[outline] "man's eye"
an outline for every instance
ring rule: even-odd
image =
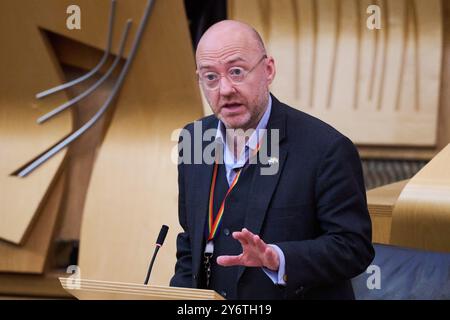
[[[217,79],[217,75],[215,74],[210,73],[205,75],[204,74],[204,78],[208,81],[213,81]]]
[[[239,68],[233,68],[229,70],[229,74],[232,76],[242,76],[243,74],[243,69]]]

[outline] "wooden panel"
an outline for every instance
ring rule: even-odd
[[[6,272],[35,273],[42,273],[46,265],[49,248],[55,234],[54,230],[58,221],[58,216],[62,216],[64,224],[58,238],[67,239],[79,239],[82,209],[93,160],[95,156],[95,148],[100,140],[104,121],[108,117],[103,117],[96,126],[71,145],[64,166],[60,168],[64,173],[55,179],[49,173],[53,162],[62,157],[64,152],[25,179],[9,177],[6,184],[2,184],[0,188],[11,188],[11,181],[17,181],[11,190],[2,193],[2,209],[0,213],[5,222],[1,227],[7,227],[12,224],[14,228],[20,228],[22,222],[11,218],[6,210],[19,202],[22,207],[28,206],[27,211],[21,213],[20,216],[29,217],[31,222],[26,228],[26,236],[22,237],[21,247],[5,241],[0,241],[0,271]],[[50,57],[52,67],[48,70],[40,70],[49,65],[43,60],[39,62],[24,56],[21,51],[17,56],[24,58],[26,62],[11,59],[7,65],[17,69],[20,80],[8,82],[9,92],[4,97],[10,99],[17,112],[5,115],[11,116],[15,125],[20,124],[21,118],[28,121],[33,116],[31,125],[35,126],[35,118],[67,99],[66,93],[59,93],[54,97],[50,97],[40,101],[35,101],[34,94],[47,86],[64,81],[63,72],[60,68],[59,61],[69,62],[68,56],[83,60],[87,55],[76,56],[84,48],[80,42],[72,42],[72,55],[57,56],[62,52],[54,45],[52,37],[48,38],[45,32],[35,34],[30,32],[23,36],[29,38],[20,45],[38,46],[25,51],[41,51],[41,40],[45,45],[45,54]],[[59,123],[70,116],[66,113],[38,128],[43,132],[38,132],[34,127],[27,129],[22,126],[18,128],[11,127],[6,137],[10,139],[9,143],[16,142],[19,148],[24,148],[21,139],[30,139],[27,144],[33,143],[41,148],[33,146],[34,156],[54,143],[69,132],[60,130],[60,135],[50,135],[46,127],[55,128],[53,122]],[[87,99],[73,108],[73,122],[77,128],[93,115],[99,105],[106,98],[105,85],[95,93],[94,99]],[[10,7],[9,15],[16,18],[20,21],[25,20],[35,22],[29,27],[37,29],[42,16],[38,13],[46,8],[53,1],[41,1],[39,8],[34,8],[30,0],[25,6]],[[36,72],[37,70],[49,77],[39,76],[33,84],[33,89],[23,92],[31,108],[25,109],[15,104],[16,100],[20,102],[24,97],[18,92],[23,89],[22,82],[26,82],[29,77],[25,72]],[[48,189],[46,195],[42,195],[45,171],[49,180],[54,179],[54,186]],[[87,87],[88,83],[83,84],[69,90],[71,97]],[[8,42],[8,48],[2,54],[14,54],[15,47]],[[32,202],[39,197],[40,203],[37,209],[33,209],[36,204]],[[26,161],[16,162],[16,168]],[[68,78],[74,79],[74,74],[68,74]],[[12,191],[16,192],[15,197],[10,196]],[[65,16],[65,11],[60,11],[61,16]],[[42,59],[41,54],[37,54],[37,58]],[[53,73],[58,75],[56,82]],[[42,181],[36,181],[35,175]],[[91,65],[97,62],[90,60]],[[83,62],[76,59],[77,64]],[[19,128],[23,132],[16,132]],[[40,141],[33,141],[34,137]],[[99,58],[102,54],[94,56]],[[10,214],[19,212],[11,211]],[[0,160],[12,160],[3,158]],[[31,137],[26,136],[30,133]]]
[[[54,52],[60,64],[63,65],[83,69],[84,74],[95,67],[101,59],[104,53],[104,49],[98,49],[92,46],[76,40],[73,40],[65,36],[60,35],[44,29],[44,32],[48,38]],[[114,56],[110,56],[110,57],[99,71],[102,74],[106,73],[113,61]],[[90,82],[88,81],[79,83],[78,85],[66,90],[70,91],[70,89],[77,88],[84,85],[86,90],[86,85]],[[77,78],[76,76],[68,75],[64,72],[66,76],[69,80]],[[114,43],[115,47],[118,43]]]
[[[57,240],[79,240],[84,206],[93,166],[95,161],[96,151],[100,145],[110,121],[111,116],[114,110],[114,104],[109,111],[100,119],[95,126],[88,131],[71,145],[67,153],[66,166],[67,181],[61,208],[61,226],[58,231]],[[73,121],[76,127],[80,127],[94,115],[110,93],[113,85],[113,79],[109,79],[87,99],[80,101],[76,106],[72,108]],[[85,73],[87,71],[65,66],[63,69],[68,79],[73,79]],[[89,83],[82,83],[68,90],[68,94],[73,97],[81,93],[88,88]],[[80,64],[75,55],[72,59],[64,61],[74,65]],[[73,52],[80,52],[80,45],[72,46]],[[92,81],[98,80],[101,76],[95,75]]]
[[[64,156],[63,151],[31,175],[23,179],[9,175],[14,171],[69,133],[71,129],[70,115],[65,114],[41,127],[35,123],[37,117],[50,110],[54,106],[63,102],[66,98],[64,93],[38,102],[34,96],[41,88],[53,83],[59,83],[62,79],[56,58],[52,55],[52,51],[39,31],[37,21],[38,17],[32,7],[33,1],[0,1],[0,39],[2,46],[0,53],[0,190],[0,238],[16,244],[23,242],[26,234],[30,229],[36,213],[45,205],[42,200]]]
[[[382,30],[370,30],[366,27],[367,7],[374,1],[364,0],[339,0],[249,1],[229,0],[229,18],[249,22],[262,34],[269,52],[274,56],[278,71],[271,90],[282,100],[330,123],[359,144],[380,145],[434,146],[436,142],[437,120],[441,79],[442,33],[442,9],[440,0],[381,0],[376,2],[381,8]]]
[[[389,244],[390,242],[390,237],[392,221],[392,217],[390,216],[378,215],[372,215],[371,213],[370,218],[371,216],[372,228],[372,242],[374,243],[385,244]]]
[[[444,46],[442,68],[442,81],[440,101],[439,121],[438,132],[438,150],[440,150],[450,143],[450,1],[443,1]]]
[[[136,57],[117,102],[116,110],[96,159],[86,201],[82,224],[79,259],[82,278],[137,283],[143,283],[161,224],[168,224],[170,228],[166,242],[159,254],[154,266],[154,272],[150,280],[152,284],[167,284],[174,271],[176,234],[180,231],[177,214],[177,189],[176,166],[171,160],[171,150],[177,144],[170,138],[173,130],[201,117],[202,106],[195,75],[194,59],[183,6],[180,1],[156,1]],[[140,9],[140,15],[132,18],[138,22],[146,1],[123,2]]]
[[[396,159],[430,160],[450,142],[450,1],[442,1],[443,17],[443,47],[441,85],[438,120],[437,143],[436,147],[426,148],[390,146],[366,146],[358,145],[359,152],[362,158],[373,158]]]
[[[298,92],[297,88],[299,83],[297,77],[299,68],[298,64],[299,62],[297,49],[299,48],[297,40],[299,36],[296,36],[299,31],[297,24],[298,20],[296,17],[297,12],[295,7],[291,7],[292,0],[280,0],[275,3],[271,3],[269,19],[269,23],[270,29],[269,33],[270,41],[267,42],[266,49],[277,58],[277,74],[291,81],[275,81],[273,87],[274,92],[281,97],[290,97],[292,93]]]
[[[397,245],[433,251],[450,252],[450,171],[449,167],[450,159],[450,143],[434,158],[414,176],[404,188],[395,206],[393,213],[391,239],[391,243]]]
[[[369,209],[371,214],[387,215],[391,216],[393,209],[398,198],[401,192],[409,180],[404,180],[390,184],[367,191],[367,200]]]
[[[157,264],[174,266],[175,260],[175,236],[179,230],[176,210],[176,166],[170,163],[170,153],[174,143],[169,139],[173,130],[201,116],[201,104],[194,73],[193,57],[182,4],[176,1],[157,3],[150,24],[152,31],[145,32],[142,46],[118,101],[121,107],[116,125],[112,129],[104,150],[100,154],[100,161],[91,191],[92,195],[86,206],[87,212],[83,230],[80,258],[80,263],[87,274],[101,274],[104,278],[126,280],[141,280],[140,273],[145,274],[154,241],[161,223],[169,224],[171,228],[165,249],[161,251]],[[19,8],[34,17],[26,16],[42,28],[78,41],[74,53],[82,44],[97,48],[103,48],[109,10],[109,1],[78,1],[82,11],[82,31],[69,31],[65,28],[64,19],[56,19],[58,11],[65,18],[65,9],[69,3],[65,1],[48,0],[40,2],[28,2],[29,7]],[[73,192],[85,187],[86,181],[81,184],[75,173],[88,168],[95,154],[95,143],[88,139],[82,148],[75,145],[70,148],[70,159],[74,158],[76,162],[66,162],[72,167],[65,185],[63,208],[65,222],[75,226],[81,212],[72,213],[81,208],[73,203],[83,199],[83,193]],[[118,1],[114,40],[117,44],[118,31],[128,17],[134,19],[134,31],[147,1]],[[62,76],[57,79],[40,80],[29,94],[31,100],[35,93],[61,82]],[[174,268],[160,268],[151,278],[166,284]],[[40,111],[34,118],[67,99],[66,94],[58,94],[59,100],[54,97],[47,98],[48,108]],[[61,235],[65,237],[77,237],[75,228],[62,228]],[[76,110],[74,120],[75,125],[87,117]],[[47,124],[53,124],[67,118],[66,112]],[[123,212],[134,218],[124,225]],[[15,8],[7,7],[3,12],[20,12]],[[117,246],[118,233],[122,235],[121,246]],[[175,17],[167,28],[167,16]],[[64,61],[70,60],[71,54],[63,54]],[[122,261],[130,261],[129,268],[124,268]],[[51,143],[46,141],[45,148],[57,140],[52,137]],[[39,145],[35,154],[43,150],[45,146]],[[56,57],[52,62],[57,69],[58,65]],[[170,199],[162,203],[157,203],[161,199]],[[13,132],[15,139],[20,133]],[[117,229],[123,228],[122,232],[116,233]],[[111,235],[113,239],[104,236]],[[3,262],[9,263],[9,258]]]
[[[63,195],[66,179],[66,174],[58,174],[55,178],[55,180],[43,200],[44,204],[37,214],[36,220],[24,242],[20,246],[3,241],[0,242],[0,271],[2,272],[41,273],[45,270],[49,249],[54,236],[54,231],[58,221],[61,201]]]
[[[60,299],[62,298],[66,299],[73,298],[73,296],[63,289],[57,277],[67,276],[67,274],[52,272],[52,273],[41,275],[6,274],[0,274],[0,299],[4,299],[4,296],[14,296],[14,299],[25,297],[34,299],[39,298],[56,298]]]
[[[117,282],[81,279],[59,278],[63,288],[76,297],[81,300],[158,300],[224,300],[224,298],[212,290],[185,288],[170,287]],[[74,285],[78,285],[78,288],[74,287]]]
[[[42,29],[47,30],[69,39],[78,41],[83,44],[97,49],[104,50],[106,43],[106,39],[108,28],[108,23],[111,0],[98,0],[94,1],[86,0],[77,0],[76,2],[68,0],[46,0],[42,3],[36,1],[26,0],[33,3],[32,9],[36,12],[37,22]],[[132,18],[134,23],[131,29],[133,35],[137,28],[145,2],[135,1],[137,3],[130,3],[129,1],[117,0],[115,19],[113,30],[113,36],[111,52],[115,54],[118,52],[118,45],[122,31],[127,19]],[[81,10],[81,30],[69,30],[66,26],[66,8],[72,4],[77,4]],[[124,54],[125,58],[128,54],[132,42],[128,40]],[[89,32],[88,30],[95,30],[95,32]],[[41,89],[47,89],[46,86]]]
[[[392,221],[392,212],[396,202],[401,192],[408,181],[408,180],[397,182],[367,191],[367,199],[368,207],[372,223],[372,241],[375,243],[389,244],[390,242],[391,227]]]

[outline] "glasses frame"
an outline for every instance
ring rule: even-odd
[[[218,73],[220,72],[215,72],[219,77],[217,81],[217,85],[213,87],[209,87],[202,81],[202,77],[199,73],[197,74],[198,80],[202,85],[202,87],[208,90],[213,91],[217,90],[220,86],[220,83],[223,77],[226,77],[231,84],[235,85],[239,85],[243,84],[250,73],[255,70],[258,65],[265,59],[268,57],[265,53],[255,64],[254,66],[247,71],[246,72],[243,77],[242,81],[238,82],[236,82],[230,78],[228,74]],[[234,67],[227,68],[227,72],[232,68]]]

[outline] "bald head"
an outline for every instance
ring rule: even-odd
[[[225,20],[215,24],[207,30],[198,43],[196,54],[197,72],[204,94],[216,117],[222,121],[227,128],[254,129],[267,107],[269,99],[269,86],[275,75],[274,59],[266,54],[263,42],[256,30],[247,24],[237,21]]]
[[[223,20],[213,25],[204,33],[199,42],[197,47],[196,56],[203,51],[216,50],[220,49],[221,46],[224,47],[233,43],[240,43],[249,49],[253,49],[255,54],[264,55],[267,53],[262,39],[258,32],[251,26],[243,22],[232,20]]]

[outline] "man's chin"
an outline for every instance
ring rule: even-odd
[[[225,120],[221,120],[224,122],[227,129],[235,129],[233,130],[239,129],[243,129],[247,128],[247,125],[248,121],[237,121],[234,119],[223,119]]]

